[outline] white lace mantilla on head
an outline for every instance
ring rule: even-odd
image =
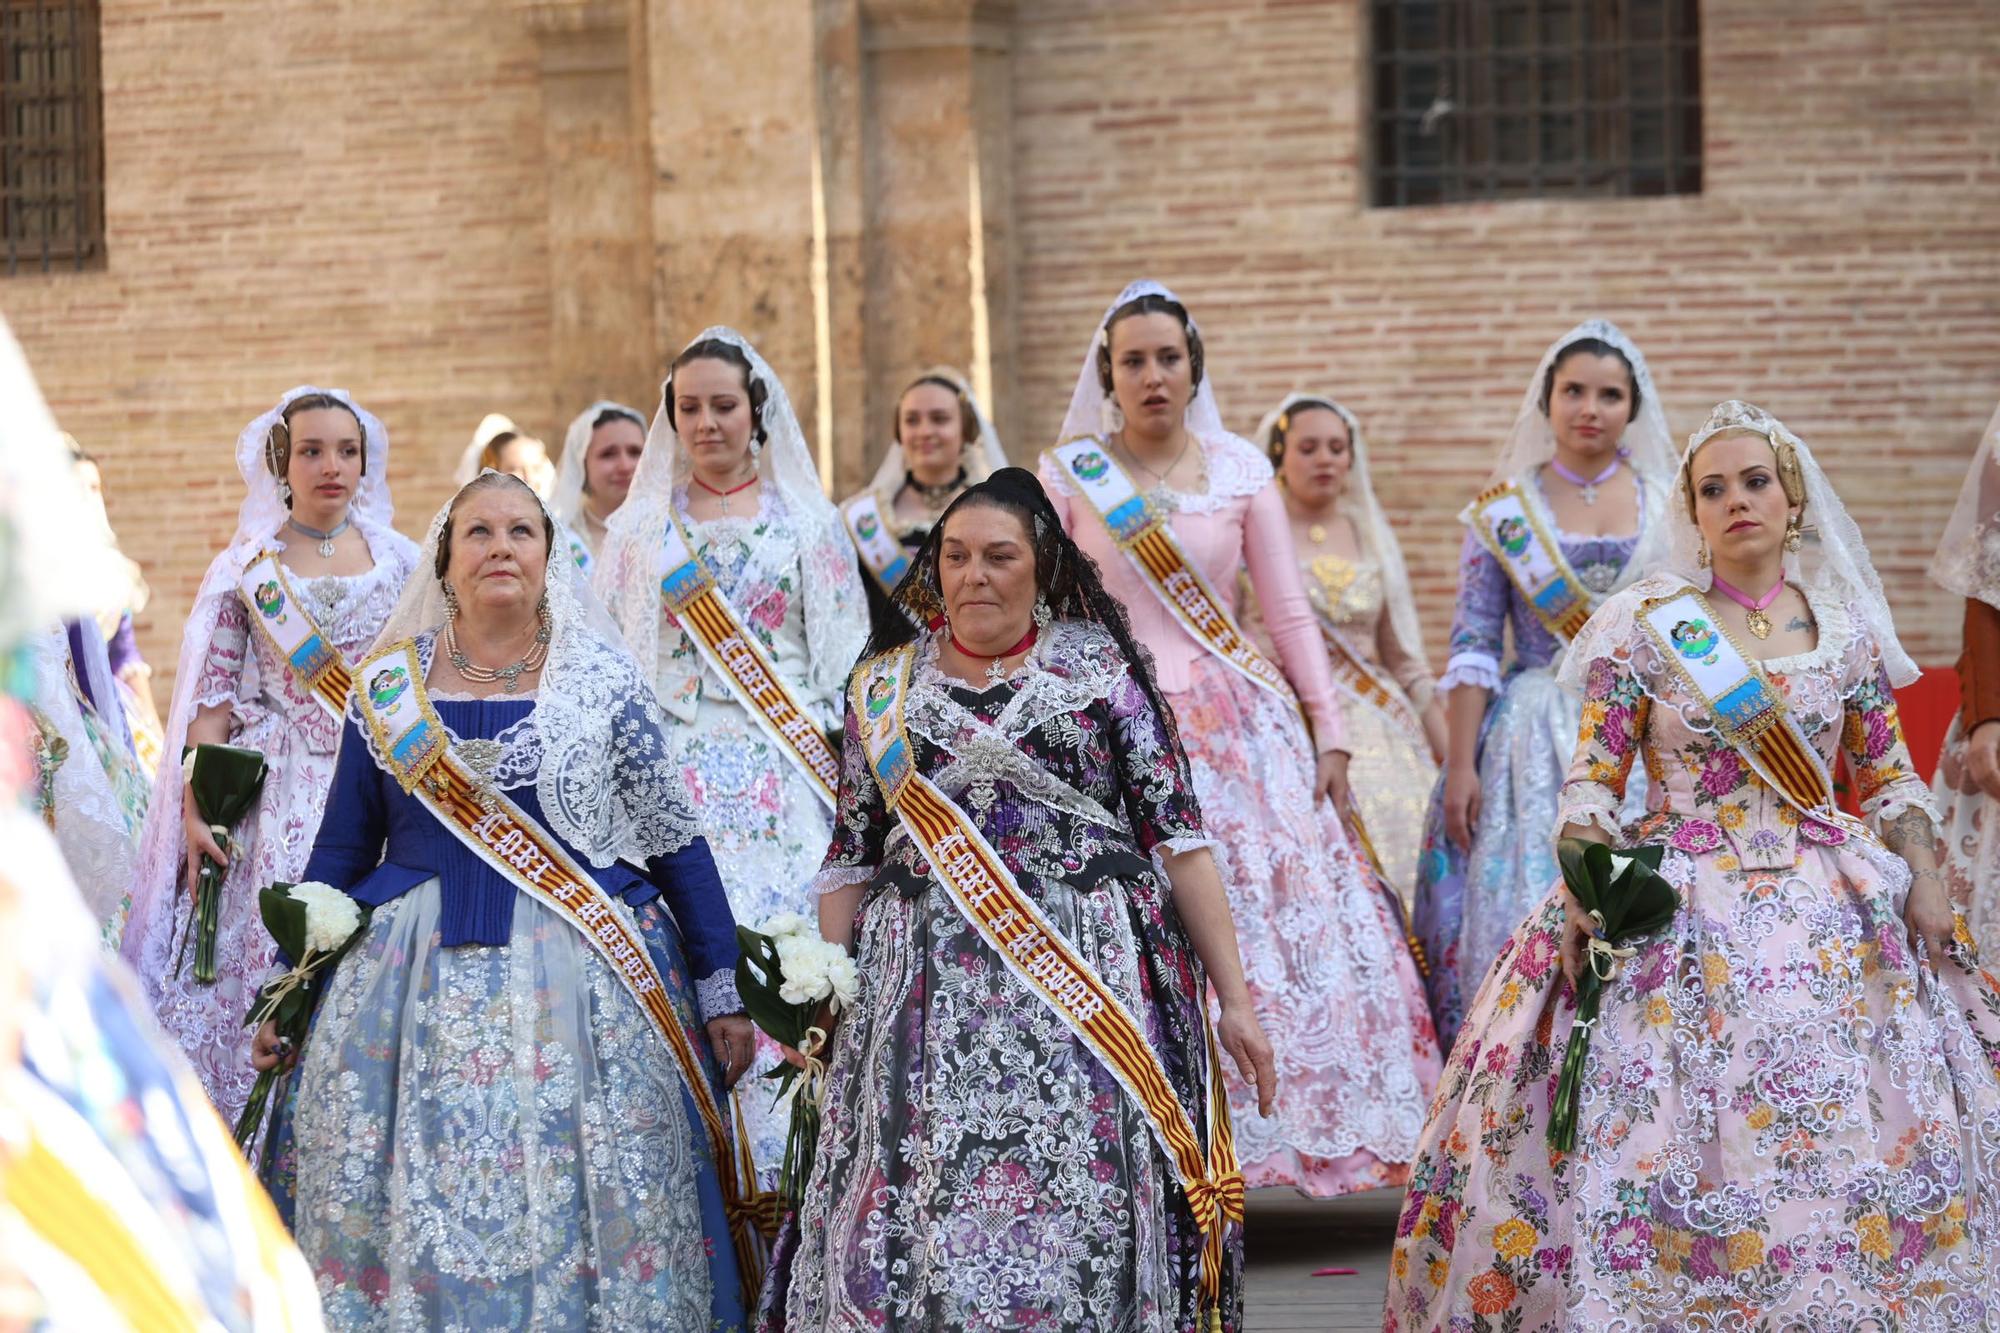
[[[673,765],[658,704],[573,562],[562,557],[561,537],[548,563],[545,585],[551,619],[551,640],[532,711],[502,734],[512,755],[503,787],[525,785],[526,764],[533,761],[536,796],[549,829],[598,869],[622,859],[638,863],[679,850],[700,834],[700,826]],[[432,520],[418,567],[375,647],[377,651],[409,638],[416,640],[428,671],[431,638],[444,622],[442,588],[432,569],[450,504],[449,500]],[[384,760],[370,737],[370,748],[379,764]]]
[[[1976,599],[2000,609],[2000,408],[1996,410],[1982,435],[1929,572],[1937,584],[1962,597]]]

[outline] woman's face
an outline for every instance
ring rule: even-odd
[[[524,435],[516,435],[494,450],[495,470],[515,477],[533,486],[537,483],[542,472],[548,465],[546,448],[540,440]]]
[[[1789,517],[1794,513],[1778,477],[1776,452],[1763,436],[1741,431],[1716,436],[1703,444],[1689,460],[1688,471],[1694,498],[1694,515],[1699,530],[1715,555],[1735,565],[1761,564],[1780,551]],[[1762,589],[1745,589],[1755,595]]]
[[[1632,414],[1631,375],[1622,359],[1612,354],[1600,355],[1580,351],[1563,358],[1555,368],[1549,399],[1549,418],[1556,441],[1567,452],[1587,458],[1607,456],[1616,449]]]
[[[337,408],[314,408],[295,412],[289,421],[290,449],[285,478],[292,491],[294,513],[337,514],[343,512],[356,494],[362,473],[364,449],[360,425],[353,413]]]
[[[898,409],[898,431],[908,469],[926,484],[937,485],[949,480],[960,467],[963,449],[963,419],[957,394],[940,385],[924,382],[905,391]]]
[[[464,616],[505,618],[536,606],[544,592],[548,536],[541,507],[532,494],[513,484],[503,483],[461,493],[451,516],[451,547],[445,577],[455,591]]]
[[[1281,474],[1288,490],[1300,501],[1310,506],[1330,503],[1344,494],[1352,463],[1351,436],[1345,420],[1337,413],[1323,407],[1308,407],[1290,412],[1290,425],[1286,433]]]
[[[681,444],[697,470],[712,476],[737,476],[747,470],[752,429],[752,414],[744,375],[739,367],[719,359],[703,358],[686,363],[673,373],[674,425]]]
[[[1032,542],[1022,521],[1012,512],[988,503],[962,504],[948,519],[941,537],[939,556],[940,584],[952,633],[970,650],[998,654],[1024,637],[1031,623],[1037,591]]]
[[[609,514],[624,502],[646,442],[645,432],[638,423],[626,417],[618,416],[594,428],[587,444],[584,462],[584,489],[603,512]]]
[[[1109,340],[1114,396],[1129,429],[1148,437],[1162,437],[1180,425],[1194,389],[1186,334],[1178,320],[1168,313],[1151,312],[1128,316],[1111,327]]]

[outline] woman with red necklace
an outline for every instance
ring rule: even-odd
[[[778,911],[811,911],[810,882],[828,846],[838,769],[826,737],[841,725],[843,687],[870,630],[867,603],[850,544],[838,513],[821,488],[803,432],[780,379],[740,333],[712,327],[687,346],[674,361],[625,503],[610,517],[592,578],[667,713],[667,741],[715,856],[737,921],[754,926]],[[758,1163],[773,1167],[782,1158],[787,1117],[770,1115],[768,1096],[743,1099]],[[775,1048],[766,1043],[755,1073],[775,1062]]]

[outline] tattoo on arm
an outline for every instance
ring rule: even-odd
[[[1931,851],[1934,847],[1934,834],[1932,820],[1923,810],[1910,808],[1897,815],[1882,827],[1882,842],[1891,850],[1905,856],[1912,851]]]
[[[1816,628],[1815,621],[1809,616],[1793,616],[1784,627],[1788,631],[1810,631]]]

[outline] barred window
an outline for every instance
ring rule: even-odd
[[[1372,0],[1372,203],[1385,207],[1551,196],[1650,196],[1700,192],[1702,159],[1698,0]]]
[[[6,273],[99,267],[104,259],[104,186],[98,4],[93,0],[0,0],[0,244],[4,244]]]

